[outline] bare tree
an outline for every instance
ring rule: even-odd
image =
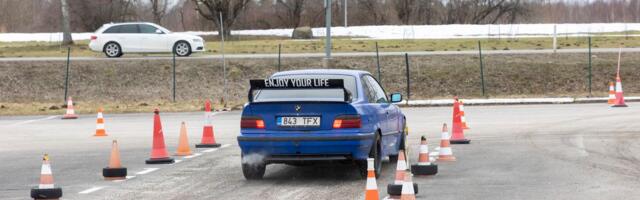
[[[289,27],[295,28],[301,25],[300,24],[301,18],[304,6],[306,0],[277,0],[276,6],[277,14],[278,19],[282,21]]]
[[[70,2],[71,13],[74,15],[72,19],[74,23],[74,29],[82,31],[94,31],[106,23],[139,20],[139,16],[134,8],[136,0],[95,0],[91,1],[81,0],[66,0]]]
[[[395,0],[394,3],[394,7],[396,11],[398,19],[405,25],[410,23],[410,20],[415,10],[416,6],[418,0]]]
[[[249,1],[250,0],[193,0],[196,4],[196,9],[200,15],[206,19],[214,22],[218,28],[219,32],[227,36],[231,36],[231,29],[236,19],[245,9]],[[222,17],[222,20],[219,18]],[[222,24],[219,23],[222,21]]]
[[[162,18],[166,15],[168,6],[168,4],[167,0],[149,0],[151,4],[151,10],[153,15],[153,19],[154,23],[158,24],[162,24],[161,23]]]
[[[352,7],[359,8],[355,11],[358,13],[356,18],[350,23],[354,25],[353,21],[355,21],[359,24],[363,25],[367,24],[380,25],[385,23],[385,14],[381,11],[380,7],[381,5],[380,0],[356,0],[356,6],[350,6]]]
[[[61,0],[61,6],[62,20],[62,24],[63,40],[62,44],[66,45],[70,45],[74,43],[73,42],[71,34],[70,25],[69,6],[67,2],[67,0]]]

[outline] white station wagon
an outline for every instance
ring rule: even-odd
[[[130,23],[115,23],[105,24],[92,35],[89,47],[92,51],[100,52],[104,52],[107,57],[119,57],[126,53],[158,53],[175,52],[177,56],[188,56],[193,52],[200,52],[204,51],[204,41],[202,37],[192,35],[177,33],[173,33],[167,29],[153,23],[141,22],[134,22]]]

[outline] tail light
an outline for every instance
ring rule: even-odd
[[[345,128],[360,128],[361,126],[361,117],[358,115],[340,115],[342,116],[338,116],[334,119],[333,126],[334,129]]]
[[[93,35],[91,36],[91,40],[96,40],[97,38],[97,36]]]
[[[242,117],[241,120],[241,128],[252,128],[263,129],[265,128],[265,124],[261,117]]]

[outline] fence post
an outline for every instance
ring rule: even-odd
[[[277,70],[278,72],[281,71],[281,44],[278,44],[278,61]]]
[[[589,50],[588,53],[588,83],[589,95],[591,98],[592,94],[592,48],[592,43],[591,36],[589,36],[588,41]]]
[[[482,92],[482,96],[485,96],[485,87],[484,72],[483,59],[481,47],[481,43],[482,42],[478,41],[479,58],[480,64],[480,74],[481,82]]]
[[[410,74],[408,53],[405,53],[405,57],[406,71],[406,81],[407,85],[406,89],[407,95],[407,99],[406,104],[408,105],[410,97]]]
[[[172,83],[173,87],[173,102],[177,101],[176,100],[176,52],[174,51],[172,55],[173,55],[173,85]]]
[[[379,59],[379,54],[378,43],[376,40],[375,44],[376,52],[376,61],[377,67],[378,79],[378,83],[379,81],[381,85],[382,84],[381,73],[381,71]]]
[[[65,86],[64,95],[64,99],[65,103],[67,101],[68,93],[68,88],[69,76],[70,58],[70,47],[68,47],[67,52],[68,50],[67,57],[66,67],[65,80]]]

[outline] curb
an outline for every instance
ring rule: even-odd
[[[605,103],[608,101],[608,97],[593,97],[591,98],[513,98],[483,99],[463,99],[465,106],[470,105],[514,105],[537,104],[569,104],[592,103]],[[396,104],[405,107],[426,107],[449,106],[453,105],[453,99],[432,99],[430,100],[409,100],[407,104],[406,100]],[[625,97],[625,101],[630,102],[640,102],[640,97]]]

